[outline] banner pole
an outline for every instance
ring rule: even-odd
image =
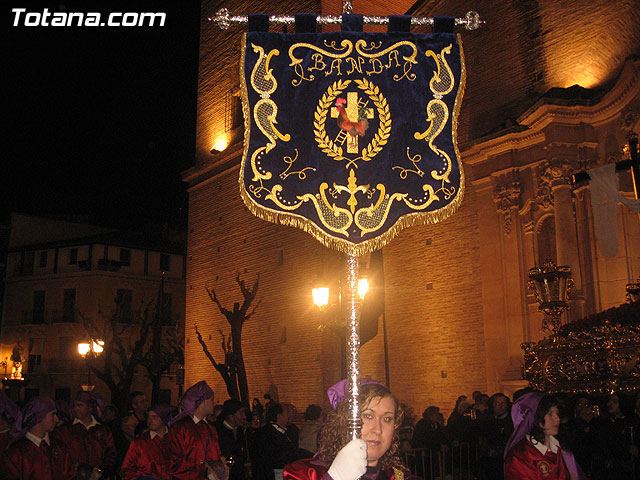
[[[347,270],[346,274],[347,278],[346,284],[347,288],[347,303],[346,301],[348,319],[347,334],[347,354],[348,370],[349,405],[350,417],[348,422],[349,434],[351,439],[359,438],[361,425],[361,420],[359,399],[360,381],[360,360],[359,356],[360,340],[360,327],[359,323],[361,308],[361,300],[358,293],[358,270],[359,264],[358,257],[352,254],[349,254],[346,261],[347,265]]]
[[[220,8],[213,17],[208,17],[209,21],[216,24],[220,29],[227,29],[232,25],[244,25],[248,23],[248,15],[234,15],[226,8]],[[485,23],[476,11],[468,11],[464,17],[455,18],[455,26],[461,26],[468,30],[475,30]],[[317,24],[322,25],[339,25],[342,21],[341,15],[317,15],[316,20]],[[290,25],[295,23],[295,17],[292,15],[269,15],[269,21],[271,24]],[[388,16],[375,16],[363,15],[363,21],[365,25],[386,25],[390,22]],[[411,26],[432,26],[434,23],[434,17],[411,17]]]

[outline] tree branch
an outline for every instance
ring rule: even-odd
[[[199,331],[197,327],[197,325],[195,325],[195,329],[197,337],[198,340],[205,354],[215,368],[222,373],[224,369],[221,369],[220,365],[217,363],[212,355],[209,350],[208,347],[204,341],[202,336]]]
[[[230,315],[232,315],[232,312],[224,308],[219,301],[213,287],[206,287],[205,285],[205,290],[206,290],[210,298],[217,306],[220,311],[225,317],[229,318]]]

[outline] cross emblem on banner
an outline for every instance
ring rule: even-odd
[[[347,92],[346,107],[342,106],[336,107],[331,107],[331,117],[348,121],[347,123],[354,125],[366,119],[374,119],[374,113],[373,108],[367,107],[369,100],[365,101],[359,98],[358,92]],[[342,145],[347,141],[347,153],[359,153],[358,142],[358,134],[354,128],[348,131],[341,126],[341,130],[336,137],[335,143]],[[339,126],[341,124],[339,119]]]

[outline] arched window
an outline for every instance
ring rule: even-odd
[[[541,265],[544,263],[552,261],[557,264],[556,240],[555,229],[555,221],[553,215],[548,215],[539,222],[537,230],[537,240],[538,264]]]

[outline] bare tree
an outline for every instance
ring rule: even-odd
[[[226,384],[228,392],[231,398],[239,399],[246,403],[249,403],[248,385],[242,350],[242,329],[245,322],[253,315],[260,304],[261,298],[251,307],[256,298],[259,284],[259,274],[251,288],[247,288],[244,282],[237,273],[236,281],[243,295],[243,303],[235,302],[232,310],[228,310],[222,306],[213,287],[205,287],[211,301],[216,304],[219,310],[225,317],[231,327],[231,334],[227,338],[221,329],[219,332],[222,337],[222,349],[224,353],[224,363],[217,363],[210,352],[201,334],[196,327],[196,334],[205,354],[212,364],[220,374]]]
[[[105,383],[111,393],[111,402],[123,413],[128,407],[128,399],[133,381],[136,368],[142,364],[146,346],[149,342],[149,335],[153,325],[153,315],[150,315],[150,305],[141,306],[129,323],[121,323],[117,312],[109,316],[99,312],[102,317],[101,321],[97,322],[80,312],[78,313],[87,332],[92,339],[101,339],[105,342],[103,351],[99,358],[99,367],[94,360],[88,367],[92,373]]]
[[[184,364],[184,329],[182,324],[163,328],[158,347],[155,346],[155,336],[151,343],[151,347],[144,352],[141,363],[152,383],[152,393],[151,400],[153,404],[159,402],[160,383],[162,375],[165,372],[174,364]]]
[[[184,364],[184,324],[172,324],[170,306],[167,302],[167,298],[164,291],[165,278],[164,272],[157,297],[153,315],[153,325],[150,342],[143,354],[141,364],[146,370],[148,376],[152,383],[152,404],[159,403],[161,376],[175,363]]]

